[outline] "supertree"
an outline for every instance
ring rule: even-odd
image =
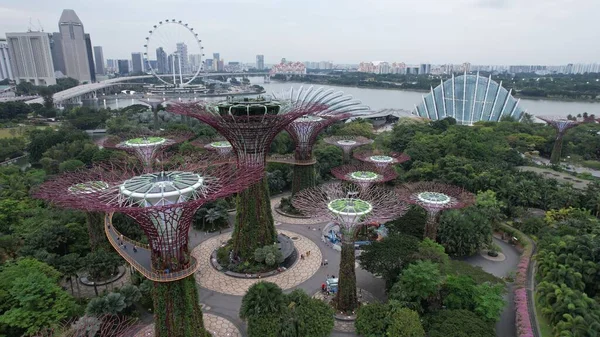
[[[571,120],[561,116],[535,116],[544,121],[553,127],[557,130],[557,134],[556,138],[551,155],[551,160],[549,161],[553,164],[557,164],[560,162],[561,154],[562,150],[563,138],[567,130],[576,126],[582,123],[584,121]]]
[[[443,210],[452,209],[458,209],[470,206],[475,203],[475,196],[461,187],[434,182],[417,182],[415,183],[408,183],[398,188],[397,192],[401,201],[420,206],[426,210],[428,214],[424,232],[424,236],[429,238],[435,241],[437,236],[438,220],[440,214]]]
[[[179,114],[191,116],[213,127],[230,142],[233,148],[240,168],[251,168],[258,167],[264,171],[267,152],[273,139],[281,130],[295,119],[304,115],[313,114],[326,110],[330,107],[324,103],[306,102],[278,101],[268,98],[259,97],[255,99],[231,99],[218,103],[187,104],[169,105],[169,111]],[[276,233],[271,208],[266,177],[263,173],[263,179],[259,182],[238,194],[236,223],[232,237],[234,255],[243,260],[252,259],[255,249],[271,244],[276,241]]]
[[[392,165],[400,164],[410,160],[411,159],[409,155],[404,153],[395,153],[393,152],[388,155],[385,155],[375,151],[362,151],[358,152],[354,152],[353,156],[358,160],[366,163],[370,163],[376,166],[379,170],[383,170]]]
[[[127,166],[113,163],[107,163],[87,170],[63,174],[41,185],[35,196],[49,201],[60,207],[97,211],[102,211],[106,213],[104,230],[111,244],[123,258],[147,278],[155,282],[153,294],[155,319],[155,336],[206,336],[204,329],[197,288],[193,275],[199,263],[190,255],[188,247],[188,232],[197,209],[207,202],[228,196],[246,188],[260,180],[262,172],[258,169],[246,168],[240,171],[233,165],[208,166],[204,163],[188,164],[175,170],[139,174]],[[124,214],[135,220],[147,236],[149,244],[143,244],[124,237],[112,223],[112,216],[115,212]]]
[[[323,139],[326,143],[340,147],[344,153],[344,162],[348,162],[350,158],[350,155],[353,149],[357,147],[373,143],[373,140],[360,136],[332,136]]]
[[[134,135],[127,135],[113,136],[109,137],[104,141],[103,146],[107,148],[123,150],[136,156],[140,161],[144,167],[151,171],[152,164],[162,151],[169,147],[183,142],[193,137],[193,133],[187,132],[172,132],[164,134],[154,133],[149,133]]]
[[[207,137],[205,138],[199,138],[191,142],[191,144],[199,148],[207,150],[212,151],[221,155],[226,156],[232,154],[233,148],[230,143],[226,140],[220,137]]]
[[[35,337],[86,337],[90,336],[103,337],[129,337],[134,335],[142,326],[137,323],[137,319],[118,315],[107,315],[97,317],[91,316],[85,316],[75,319],[62,322],[55,327],[43,329],[33,335]]]
[[[374,186],[366,189],[361,189],[356,186],[337,182],[305,189],[297,193],[293,200],[293,204],[298,210],[311,215],[338,223],[341,229],[342,241],[341,259],[339,269],[339,285],[335,300],[335,305],[338,310],[347,313],[354,311],[358,305],[356,289],[354,230],[360,225],[375,221],[384,222],[399,217],[406,211],[407,207],[399,201],[394,191]]]
[[[374,184],[387,182],[397,178],[398,175],[395,170],[391,167],[380,169],[373,165],[365,163],[360,163],[358,164],[348,164],[336,167],[331,170],[331,172],[337,179],[353,183],[359,186],[363,189],[366,189]]]
[[[301,117],[295,120],[286,126],[285,130],[289,133],[295,144],[295,150],[294,154],[295,162],[293,173],[292,188],[292,196],[297,192],[305,188],[315,186],[316,180],[315,161],[312,156],[312,150],[317,138],[318,134],[324,129],[338,121],[351,117],[353,113],[370,110],[367,106],[362,105],[361,101],[352,99],[352,96],[343,94],[343,92],[332,89],[318,88],[312,87],[307,88],[301,87],[297,90],[293,88],[281,93],[273,94],[273,97],[298,104],[316,103],[325,104],[329,107],[325,110],[319,111],[313,114]]]

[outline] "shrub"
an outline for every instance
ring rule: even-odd
[[[376,303],[360,306],[356,314],[357,316],[355,323],[356,332],[365,337],[374,337],[383,336],[386,330],[387,326],[386,318],[390,310],[390,306],[386,304]]]
[[[390,337],[425,337],[425,332],[421,323],[418,313],[409,309],[403,308],[393,312],[390,316],[390,323],[386,330],[386,335]]]
[[[466,310],[442,310],[425,318],[427,332],[429,337],[496,337],[494,325],[483,320],[474,313]]]

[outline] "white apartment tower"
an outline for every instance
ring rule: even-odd
[[[83,25],[74,10],[68,9],[63,10],[59,23],[59,28],[60,44],[62,47],[64,66],[66,72],[66,76],[79,80],[81,82],[91,82],[92,80],[84,29]]]
[[[56,79],[54,73],[53,61],[51,52],[49,34],[42,32],[27,32],[23,33],[7,33],[6,35],[8,44],[9,54],[14,78],[17,83],[24,82],[29,82],[35,85],[52,85],[56,84]]]

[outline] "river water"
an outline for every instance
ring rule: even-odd
[[[366,105],[370,106],[374,110],[387,108],[408,110],[413,111],[416,105],[422,101],[422,95],[428,94],[423,92],[383,89],[370,89],[351,87],[331,86],[323,85],[323,87],[336,89],[351,95],[356,99],[360,100]],[[566,116],[570,114],[575,115],[584,113],[593,114],[600,117],[600,103],[547,100],[543,100],[521,99],[520,104],[529,113],[533,115],[549,115]],[[277,93],[292,88],[309,87],[310,84],[287,82],[278,82],[264,83],[262,77],[251,78],[252,84],[258,84],[264,87],[267,93],[273,92]],[[118,108],[122,108],[132,104],[138,103],[137,99],[125,98],[119,98]],[[115,99],[106,99],[106,107],[117,108]],[[103,101],[99,101],[99,107],[103,107]]]

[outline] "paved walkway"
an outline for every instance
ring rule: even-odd
[[[271,198],[271,205],[273,217],[275,221],[287,224],[306,225],[323,223],[323,219],[304,218],[300,218],[288,217],[278,213],[275,209],[279,204],[282,197],[288,197],[291,195],[288,193],[284,194],[280,194]]]
[[[513,246],[501,240],[494,238],[494,243],[499,246],[506,257],[505,261],[499,262],[491,261],[478,254],[464,259],[464,261],[472,265],[479,266],[485,271],[498,277],[505,277],[515,271],[519,262],[520,254]],[[501,315],[500,319],[496,324],[496,335],[499,337],[516,337],[514,296],[513,292],[512,285],[509,285],[507,291],[503,297],[507,303]]]
[[[242,337],[240,330],[230,321],[223,317],[207,313],[203,313],[204,324],[206,329],[215,337]],[[136,333],[134,337],[154,337],[154,323],[148,325]]]
[[[284,290],[292,288],[306,281],[317,272],[321,266],[322,260],[322,255],[318,246],[306,237],[291,231],[279,230],[279,232],[288,236],[292,239],[299,255],[311,250],[311,255],[303,260],[298,258],[295,264],[286,271],[276,275],[259,279],[248,279],[229,276],[213,268],[210,262],[212,252],[231,237],[231,232],[219,235],[213,238],[207,240],[193,250],[191,254],[199,261],[200,266],[198,271],[195,275],[197,281],[203,288],[225,294],[243,296],[251,285],[260,281],[267,281],[272,282],[280,286]]]

